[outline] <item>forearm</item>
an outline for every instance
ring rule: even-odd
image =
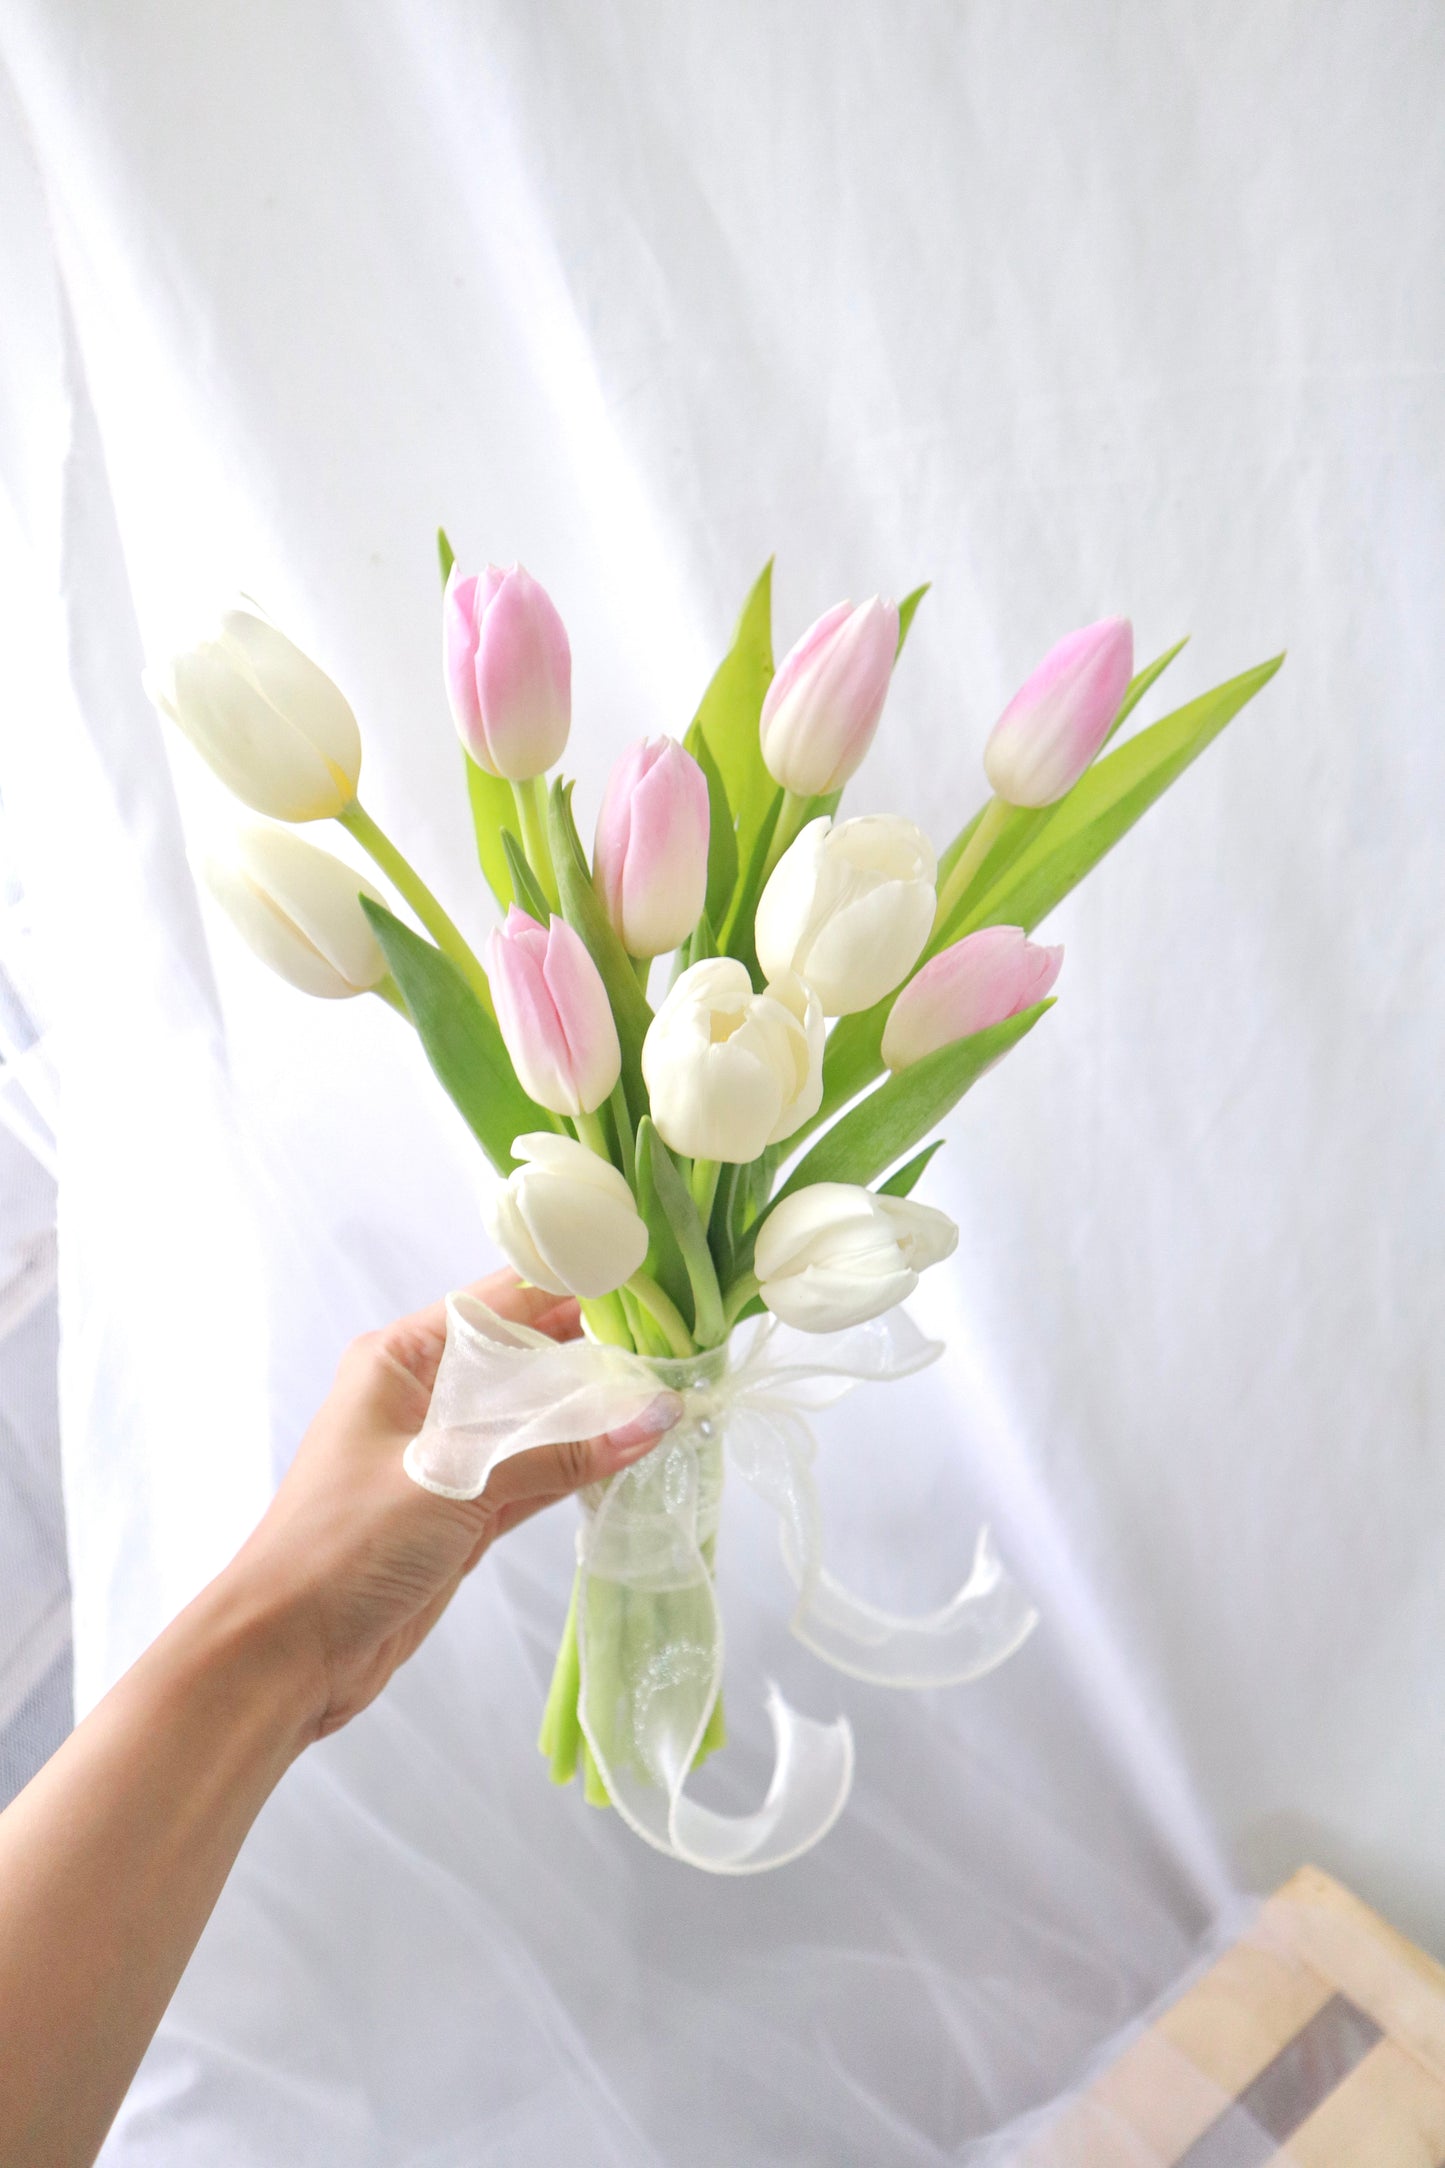
[[[285,1619],[268,1610],[234,1569],[214,1583],[148,1650],[0,1818],[0,2159],[10,2168],[76,2168],[93,2160],[259,1808],[314,1730],[317,1712],[310,1652]]]

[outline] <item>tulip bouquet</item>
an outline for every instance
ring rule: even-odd
[[[571,726],[570,645],[553,602],[521,567],[464,577],[443,535],[443,677],[465,764],[481,869],[503,915],[480,958],[358,797],[361,742],[351,707],[321,670],[248,604],[157,677],[153,695],[241,799],[276,823],[337,819],[376,863],[415,925],[349,867],[279,825],[254,826],[209,878],[254,950],[299,989],[326,997],[375,992],[401,1014],[500,1176],[487,1212],[492,1235],[527,1282],[580,1299],[585,1339],[559,1347],[457,1297],[429,1424],[407,1454],[415,1479],[452,1496],[475,1496],[506,1452],[635,1420],[664,1394],[677,1421],[654,1450],[587,1499],[574,1590],[541,1733],[555,1779],[575,1777],[665,1851],[722,1872],[774,1865],[815,1841],[842,1805],[852,1765],[847,1725],[811,1723],[773,1698],[779,1765],[765,1805],[750,1817],[720,1815],[686,1795],[687,1775],[721,1740],[721,1625],[712,1575],[725,1464],[778,1509],[798,1635],[843,1670],[901,1686],[977,1676],[1018,1644],[1033,1616],[985,1540],[959,1597],[925,1619],[894,1619],[848,1595],[822,1566],[808,1411],[855,1378],[896,1378],[936,1353],[896,1307],[957,1242],[953,1222],[913,1196],[953,1105],[1046,1014],[1063,954],[1028,935],[1274,673],[1277,657],[1104,750],[1180,648],[1135,675],[1129,622],[1111,618],[1061,640],[1006,707],[983,752],[990,795],[939,853],[914,822],[885,814],[839,820],[839,797],[872,742],[922,590],[828,610],[773,669],[769,569],[749,593],[734,640],[683,739],[643,738],[612,769],[588,853],[558,763]]]

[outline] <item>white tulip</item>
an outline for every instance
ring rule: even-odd
[[[782,1141],[818,1110],[822,1094],[823,1015],[817,1000],[798,978],[786,974],[755,995],[747,968],[735,959],[714,958],[696,964],[679,976],[647,1031],[641,1059],[653,1119],[662,1138],[672,1149],[691,1157],[733,1163],[751,1162],[770,1144]]]
[[[252,950],[279,975],[300,990],[324,998],[348,997],[374,988],[387,974],[387,962],[358,900],[363,893],[377,903],[384,901],[375,888],[344,862],[285,830],[257,825],[239,832],[230,857],[210,860],[203,869],[207,884]]]
[[[958,1228],[942,1211],[907,1200],[880,1195],[854,1185],[823,1181],[786,1196],[765,1218],[756,1243],[755,1268],[764,1305],[785,1323],[809,1332],[838,1332],[881,1314],[914,1292],[921,1271],[951,1254],[957,1245]]]
[[[161,671],[147,675],[146,686],[155,704],[178,725],[232,792],[255,810],[281,820],[301,822],[337,815],[355,800],[361,759],[360,737],[354,714],[341,692],[319,667],[248,603],[225,611],[217,635],[174,657]]]
[[[927,943],[935,913],[936,860],[931,844],[917,825],[900,817],[879,815],[850,819],[835,827],[825,816],[808,824],[781,857],[764,890],[756,912],[755,939],[759,961],[768,977],[794,971],[814,989],[826,1016],[842,1016],[867,1009],[903,982]]]
[[[623,1174],[577,1141],[546,1131],[521,1134],[513,1140],[513,1153],[523,1162],[486,1201],[483,1209],[488,1231],[524,1279],[552,1293],[590,1299],[612,1292],[642,1267],[648,1248],[648,1233]]]

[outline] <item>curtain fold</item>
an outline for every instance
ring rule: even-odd
[[[138,675],[232,585],[252,591],[343,685],[363,722],[364,793],[472,936],[489,924],[439,679],[433,529],[444,521],[464,562],[523,559],[558,600],[575,649],[577,799],[586,831],[611,757],[642,730],[684,729],[749,582],[776,549],[779,650],[831,601],[932,580],[856,802],[919,817],[941,844],[979,800],[986,728],[1045,647],[1073,624],[1128,610],[1145,658],[1192,630],[1149,715],[1288,645],[1286,671],[1049,927],[1067,950],[1058,1009],[968,1102],[928,1180],[963,1236],[917,1313],[950,1347],[937,1371],[835,1411],[824,1440],[831,1559],[876,1602],[914,1611],[945,1598],[983,1517],[1044,1615],[1028,1649],[975,1689],[894,1698],[820,1674],[788,1642],[770,1531],[730,1499],[723,1568],[731,1666],[856,1729],[860,1778],[847,1816],[816,1856],[746,1891],[689,1877],[547,1782],[532,1742],[566,1596],[571,1530],[560,1513],[508,1539],[376,1709],[298,1764],[260,1820],[107,2147],[113,2163],[788,2162],[983,2163],[1167,1985],[1239,1897],[1314,1855],[1428,1942],[1445,1930],[1435,1678],[1445,1607],[1440,1561],[1442,967],[1438,951],[1442,518],[1445,32],[1424,0],[1376,11],[1002,7],[461,5],[95,9],[17,0],[0,35],[0,247],[21,330],[0,355],[0,522],[8,671],[0,786],[40,944],[59,1075],[60,1415],[79,1707],[86,1706],[245,1534],[352,1334],[485,1268],[476,1149],[379,1003],[310,1004],[264,975],[201,910],[189,866],[230,810],[145,704]],[[714,1797],[746,1800],[767,1743],[745,1717]]]

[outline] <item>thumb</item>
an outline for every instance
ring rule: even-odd
[[[662,1390],[629,1424],[610,1433],[584,1440],[568,1440],[529,1450],[506,1459],[494,1469],[481,1500],[492,1512],[526,1503],[539,1506],[606,1479],[643,1457],[678,1420],[684,1406],[680,1394]]]

